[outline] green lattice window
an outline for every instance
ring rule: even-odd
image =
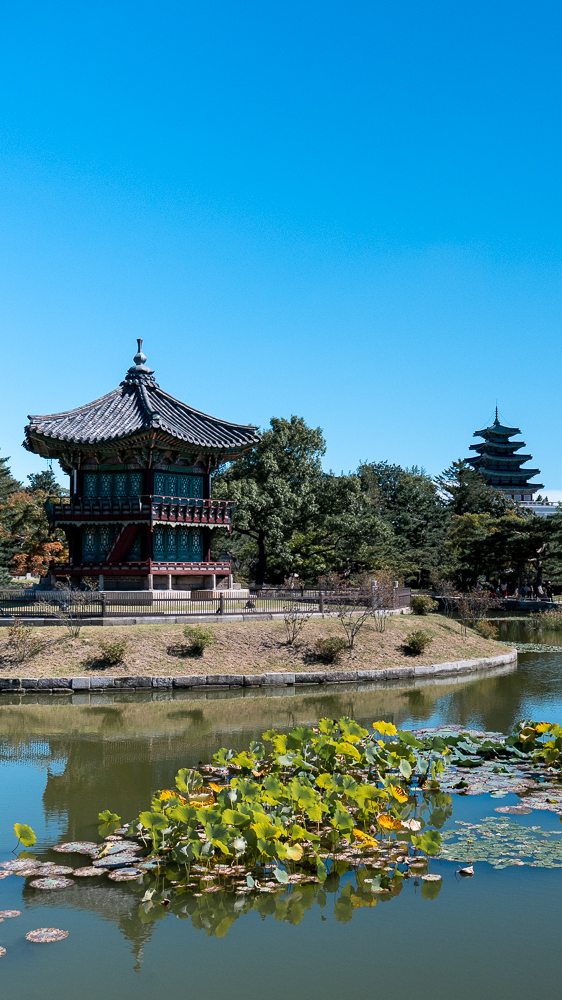
[[[153,538],[153,559],[158,562],[200,562],[203,558],[203,541],[201,529],[197,528],[161,526],[154,527]]]
[[[84,527],[82,537],[82,562],[101,562],[105,561],[113,543],[115,537],[116,529],[114,526],[91,526]]]
[[[84,476],[84,494],[85,498],[110,497],[136,497],[142,494],[142,473],[138,472],[86,472]]]
[[[159,496],[193,498],[203,498],[203,476],[199,476],[160,472],[156,472],[154,478],[154,495]]]

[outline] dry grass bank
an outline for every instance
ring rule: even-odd
[[[37,646],[23,663],[16,662],[8,642],[8,629],[0,631],[0,674],[30,677],[67,676],[108,673],[112,676],[206,674],[216,673],[247,674],[286,670],[291,671],[330,670],[316,656],[314,648],[316,639],[344,635],[336,619],[311,619],[294,646],[287,645],[284,621],[256,620],[248,622],[213,622],[210,626],[217,641],[200,656],[192,656],[187,653],[182,625],[149,624],[103,628],[95,626],[84,627],[78,638],[71,638],[65,627],[45,627],[33,629],[32,635]],[[466,638],[461,636],[459,623],[438,615],[420,617],[407,615],[388,618],[385,633],[380,633],[368,623],[357,638],[352,653],[344,652],[332,669],[373,669],[415,664],[422,665],[495,655],[506,651],[506,646],[483,638],[470,630]],[[112,640],[122,636],[128,640],[124,663],[103,670],[99,668],[100,640]],[[421,628],[432,636],[432,643],[423,655],[412,657],[402,647],[407,634]]]

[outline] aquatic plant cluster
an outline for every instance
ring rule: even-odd
[[[359,863],[380,862],[398,843],[407,863],[418,854],[437,855],[442,844],[439,829],[449,814],[450,797],[441,795],[444,801],[424,820],[420,813],[420,794],[436,795],[440,788],[439,776],[452,769],[477,767],[492,762],[527,760],[535,766],[558,770],[562,765],[562,727],[546,723],[525,723],[514,736],[480,738],[466,734],[434,734],[421,737],[384,722],[374,722],[372,735],[352,719],[342,718],[338,721],[323,719],[317,728],[296,727],[289,735],[270,730],[263,734],[263,742],[252,742],[248,751],[219,750],[206,770],[207,784],[199,772],[183,768],[176,777],[176,788],[157,791],[148,810],[127,828],[146,841],[163,860],[187,867],[203,862],[220,877],[218,864],[230,860],[222,874],[239,876],[239,870],[224,871],[243,862],[246,870],[266,865],[280,884],[304,874],[324,882],[328,872],[327,863],[348,857],[351,850]],[[456,789],[463,792],[462,778]]]
[[[391,723],[375,722],[372,734],[349,718],[321,720],[317,728],[296,727],[287,735],[270,730],[263,734],[263,742],[252,742],[248,750],[237,753],[223,748],[214,755],[213,764],[206,768],[206,784],[200,772],[182,768],[176,777],[176,788],[156,792],[149,811],[142,812],[128,830],[151,842],[152,852],[185,867],[204,860],[210,867],[228,858],[249,868],[271,864],[276,881],[285,882],[298,871],[323,881],[327,875],[326,858],[336,858],[344,845],[368,861],[386,850],[379,838],[392,837],[403,842],[403,849],[433,855],[440,849],[440,833],[413,817],[418,802],[414,788],[439,788],[438,776],[443,772],[449,756],[447,748],[420,741],[407,731],[398,731]]]

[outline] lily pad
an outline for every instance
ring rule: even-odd
[[[105,867],[85,867],[79,868],[74,870],[73,875],[79,877],[87,877],[100,876],[107,873],[109,869]]]
[[[4,956],[6,953],[6,949],[2,947],[0,947],[0,957]]]
[[[0,918],[5,919],[10,918],[14,918],[20,916],[22,911],[17,910],[13,909],[8,909],[0,911]]]
[[[68,853],[89,854],[100,849],[101,845],[99,843],[82,841],[76,841],[59,844],[53,847],[52,850],[62,853]]]
[[[108,878],[112,880],[120,882],[136,880],[144,874],[139,869],[129,868],[115,870],[109,873]]]
[[[29,859],[19,859],[2,862],[0,864],[0,868],[9,872],[16,872],[21,869],[29,868],[33,866],[37,867],[38,863],[32,861]]]
[[[442,876],[438,874],[433,874],[429,873],[431,874],[426,874],[421,876],[422,880],[426,882],[437,882],[442,880]]]
[[[48,877],[34,880],[29,884],[35,888],[45,890],[51,890],[63,888],[74,884],[74,880],[61,877]]]
[[[52,928],[41,928],[28,932],[25,936],[28,941],[35,943],[50,943],[62,940],[68,937],[69,933],[68,931],[50,927]]]
[[[133,854],[123,854],[108,856],[94,861],[93,866],[97,868],[118,868],[136,864],[138,860]]]

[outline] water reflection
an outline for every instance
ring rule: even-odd
[[[423,1000],[446,1000],[452,990],[458,998],[523,996],[539,976],[547,989],[560,980],[555,945],[560,873],[518,868],[494,873],[485,866],[471,883],[455,883],[453,863],[431,861],[431,868],[443,874],[448,886],[430,905],[443,883],[424,883],[414,878],[395,884],[390,893],[375,894],[365,882],[374,872],[338,867],[323,885],[311,883],[246,895],[224,890],[212,894],[170,893],[170,906],[161,904],[170,885],[147,875],[141,883],[116,884],[105,878],[84,879],[57,893],[34,891],[15,875],[0,883],[3,905],[24,909],[25,929],[50,924],[71,929],[68,942],[46,948],[30,945],[22,963],[16,921],[0,924],[0,936],[8,951],[2,970],[9,989],[51,1000],[78,995],[90,1000],[107,990],[125,1000],[147,1000],[158,995],[163,981],[180,996],[186,988],[186,953],[189,957],[189,988],[212,998],[227,989],[236,1000],[264,989],[258,958],[267,952],[267,991],[276,1000],[286,993],[286,956],[290,948],[292,973],[313,1000],[339,995],[350,983],[366,992],[372,988],[372,967],[376,961],[378,983],[389,1000],[414,992]],[[524,654],[517,667],[507,666],[492,673],[432,681],[285,690],[277,692],[179,692],[159,695],[3,696],[0,700],[0,769],[7,806],[0,817],[4,858],[13,849],[13,821],[37,823],[37,803],[50,833],[38,823],[37,856],[54,859],[47,849],[58,839],[97,839],[97,812],[109,807],[125,819],[145,808],[155,787],[167,787],[178,768],[207,761],[221,745],[241,749],[268,727],[286,731],[298,724],[311,725],[321,717],[349,715],[366,725],[380,717],[403,727],[450,723],[506,732],[517,718],[533,715],[562,723],[562,660],[560,654]],[[544,915],[536,934],[517,904],[523,883],[530,903]],[[467,975],[467,943],[458,930],[461,910],[478,956]],[[516,626],[502,623],[502,637],[529,641]],[[439,981],[419,979],[430,954],[432,970],[439,966]],[[477,797],[453,803],[456,816],[477,805]],[[536,959],[517,972],[517,957],[530,948]],[[322,948],[323,962],[311,972],[310,954]],[[378,920],[382,905],[400,895],[400,903],[384,909],[384,920]],[[131,976],[131,950],[141,976]],[[141,902],[148,888],[156,889],[152,899]],[[353,920],[352,935],[344,936],[349,920]],[[498,970],[498,948],[506,958]],[[299,938],[288,936],[298,927]]]

